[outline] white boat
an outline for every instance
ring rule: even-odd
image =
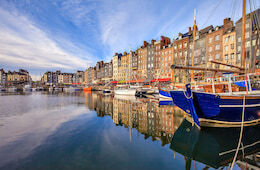
[[[17,92],[17,88],[15,87],[10,87],[9,89],[8,87],[8,92]]]
[[[32,89],[30,85],[25,85],[23,89],[24,92],[28,92],[33,90]]]
[[[118,95],[124,95],[131,96],[135,96],[136,92],[136,89],[134,88],[130,88],[129,86],[123,85],[120,85],[116,86],[116,87],[114,91],[115,94]]]
[[[77,87],[69,86],[71,87],[67,87],[63,89],[65,93],[66,92],[70,93],[74,92],[81,91],[81,89]]]

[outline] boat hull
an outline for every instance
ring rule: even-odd
[[[193,97],[192,97],[197,116],[198,116],[201,126],[225,127],[236,127],[241,126],[242,115],[243,109],[243,96],[220,96],[213,94],[203,93],[197,92],[193,92]],[[247,96],[245,99],[244,123],[245,126],[258,124],[260,121],[259,115],[260,117],[260,96]],[[185,91],[171,91],[170,93],[175,104],[187,113],[190,114],[188,99]]]
[[[82,91],[92,91],[92,87],[86,87],[82,89],[84,90]]]
[[[136,94],[136,89],[116,89],[118,90],[114,90],[114,93],[117,95],[124,95],[135,96]]]
[[[159,97],[161,98],[170,99],[171,100],[172,99],[170,93],[170,92],[159,89]]]

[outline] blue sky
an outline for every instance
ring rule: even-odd
[[[197,23],[200,30],[209,25],[222,25],[224,17],[231,17],[235,22],[241,15],[242,0],[165,0],[161,1],[157,0],[31,0],[15,0],[11,1],[1,0],[0,3],[0,68],[8,69],[12,70],[22,68],[29,70],[35,79],[48,70],[53,71],[59,69],[65,72],[74,72],[77,70],[83,70],[101,60],[109,61],[115,52],[121,52],[134,50],[142,44],[143,40],[159,39],[161,35],[167,36],[172,39],[174,33],[175,37],[180,32],[187,32],[189,26],[193,25],[193,18],[194,8],[197,8]],[[254,3],[254,8],[259,8],[260,2],[256,0],[252,0]]]

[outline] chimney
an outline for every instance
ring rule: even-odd
[[[191,34],[191,27],[189,27],[189,32],[188,32],[190,36]]]
[[[146,47],[148,43],[145,41],[143,43],[144,48],[145,47]]]
[[[225,31],[228,29],[233,27],[233,20],[232,22],[231,18],[225,18],[224,21],[224,30],[225,28],[224,32]]]
[[[224,21],[224,25],[225,25],[232,20],[229,18],[225,18]]]
[[[115,56],[119,55],[117,54],[119,53],[115,53]]]
[[[151,44],[154,44],[155,42],[156,41],[152,39],[151,42]]]
[[[127,55],[127,52],[124,52],[124,55]]]

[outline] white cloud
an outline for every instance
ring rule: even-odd
[[[84,68],[90,62],[72,54],[61,48],[43,31],[37,27],[34,23],[24,16],[20,15],[17,11],[13,10],[10,12],[0,8],[1,21],[0,24],[0,59],[1,63],[23,67],[30,68],[43,68],[47,69],[52,68],[60,68],[70,70],[74,70],[78,68]],[[75,48],[72,43],[70,48]],[[65,44],[64,40],[62,40]],[[69,44],[69,42],[66,43]]]

